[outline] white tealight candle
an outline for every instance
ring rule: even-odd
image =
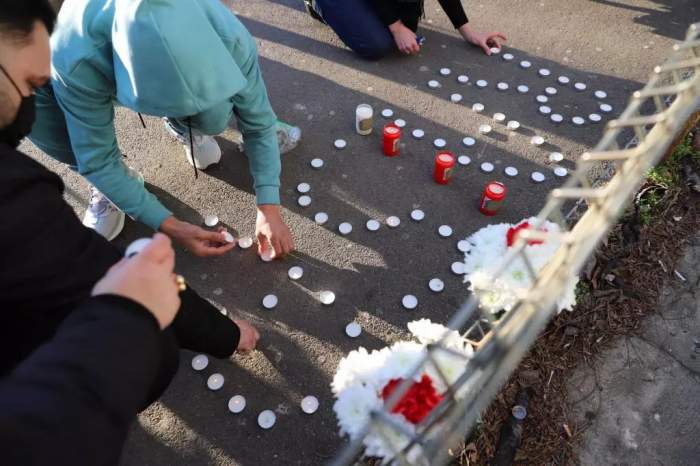
[[[581,92],[586,90],[587,89],[587,85],[584,83],[580,82],[576,82],[574,85],[574,87],[577,91]]]
[[[457,248],[460,252],[464,252],[464,253],[468,252],[471,248],[471,245],[469,241],[465,240],[460,240],[457,244]]]
[[[348,235],[352,230],[352,226],[351,224],[347,222],[342,222],[338,227],[339,232],[343,235]]]
[[[558,79],[559,84],[564,85],[568,85],[570,82],[570,78],[569,78],[566,76],[559,76]]]
[[[224,238],[227,243],[232,243],[236,240],[235,239],[231,233],[227,231],[225,232],[224,233]]]
[[[438,232],[441,237],[446,238],[450,237],[453,233],[453,229],[448,225],[442,225],[438,228]]]
[[[508,176],[511,177],[515,177],[517,176],[519,172],[518,172],[517,168],[510,166],[509,166],[504,169],[504,173]]]
[[[269,410],[265,410],[260,412],[258,416],[258,425],[263,429],[269,429],[273,427],[276,421],[276,416],[273,411]]]
[[[599,109],[604,113],[608,113],[612,112],[613,108],[611,105],[603,103],[604,104],[600,104]]]
[[[288,275],[290,279],[294,280],[298,280],[303,277],[304,272],[303,268],[299,266],[292,266],[288,271]]]
[[[297,189],[298,192],[303,194],[307,193],[311,190],[311,186],[307,183],[303,182],[303,183],[298,184]]]
[[[141,252],[152,240],[152,238],[141,238],[134,241],[126,248],[124,256],[127,258],[131,258]]]
[[[237,414],[241,412],[245,409],[246,405],[246,401],[244,397],[240,395],[236,395],[231,397],[228,403],[228,408],[230,412]]]
[[[520,85],[517,87],[517,91],[522,94],[528,93],[529,91],[529,87],[526,85]]]
[[[537,146],[543,145],[545,141],[543,137],[538,135],[531,137],[531,144]]]
[[[319,403],[318,399],[314,396],[309,395],[303,398],[301,402],[301,408],[304,413],[308,414],[312,414],[317,411],[319,407]]]
[[[588,118],[589,118],[590,121],[594,123],[599,123],[602,119],[601,115],[600,115],[596,113],[591,113]]]
[[[345,330],[347,336],[351,338],[355,338],[359,336],[361,333],[361,326],[355,322],[350,322],[352,323],[347,324]]]
[[[459,75],[457,78],[458,82],[462,84],[465,84],[469,81],[469,77],[465,75]]]
[[[585,123],[585,119],[582,117],[578,116],[574,116],[571,120],[574,125],[577,126],[581,126]]]
[[[404,308],[408,310],[412,310],[416,308],[418,303],[418,299],[413,295],[405,295],[402,299],[402,304]]]
[[[488,173],[493,172],[494,168],[494,166],[492,163],[488,162],[483,162],[480,167],[483,172]]]
[[[343,149],[345,148],[347,144],[345,140],[341,139],[337,139],[336,141],[335,139],[334,146],[338,149]]]
[[[399,217],[395,216],[391,216],[386,219],[386,223],[389,227],[394,228],[398,227],[400,225],[400,221]]]
[[[246,249],[250,248],[253,244],[253,238],[249,236],[245,236],[240,238],[238,242],[238,246],[242,249]]]
[[[466,267],[464,262],[456,262],[452,263],[451,268],[452,272],[457,275],[464,275],[465,273],[465,269]]]
[[[298,200],[298,204],[303,207],[307,207],[311,204],[312,200],[310,196],[306,195],[302,195],[304,196],[300,196]]]
[[[401,119],[397,119],[393,121],[395,125],[400,128],[404,128],[406,125],[407,124],[405,120]]]
[[[452,93],[454,94],[451,94],[450,98],[453,103],[459,103],[462,99],[463,98],[461,94],[457,93]]]
[[[549,100],[549,98],[547,96],[543,95],[539,95],[536,97],[536,101],[543,104],[548,102]]]
[[[484,88],[488,86],[488,82],[485,80],[477,80],[476,83],[477,87],[482,88]]]
[[[601,100],[607,98],[607,94],[606,92],[601,90],[598,90],[594,92],[594,95],[596,98]]]
[[[474,138],[470,137],[464,137],[462,141],[465,146],[468,147],[474,146],[476,141],[475,140]]]
[[[394,114],[393,110],[392,110],[388,108],[382,110],[381,115],[385,118],[391,118]]]
[[[493,120],[498,123],[500,123],[504,122],[506,118],[505,114],[498,112],[493,115]]]
[[[558,124],[562,123],[563,119],[563,117],[562,115],[557,113],[552,113],[554,114],[550,115],[550,119],[554,124]]]
[[[268,294],[263,298],[262,303],[263,307],[267,309],[272,309],[276,307],[278,303],[278,299],[276,295],[272,294]]]
[[[443,148],[446,146],[446,142],[444,139],[440,138],[436,138],[434,141],[434,146],[437,148]]]
[[[566,168],[562,167],[557,167],[553,170],[555,175],[559,177],[563,177],[567,176],[568,172],[568,171]]]
[[[224,384],[224,378],[222,374],[218,373],[213,373],[215,374],[210,375],[207,381],[207,386],[210,390],[214,391],[218,390],[222,388]]]
[[[415,221],[421,221],[425,218],[425,214],[422,210],[418,209],[416,209],[411,212],[411,218]]]
[[[538,72],[539,76],[543,77],[547,77],[551,75],[551,71],[550,70],[545,68],[541,68]]]
[[[500,91],[505,91],[509,89],[509,85],[507,83],[503,82],[499,82],[498,84],[497,82],[497,89]]]
[[[457,160],[459,164],[465,166],[470,164],[471,162],[471,160],[469,156],[465,155],[460,155]]]
[[[219,218],[215,215],[207,215],[205,218],[204,222],[206,226],[211,227],[215,227],[219,222]]]
[[[558,94],[556,93],[558,92],[556,88],[552,87],[546,87],[545,89],[545,93],[551,96]]]
[[[333,304],[336,298],[335,293],[331,291],[325,290],[320,292],[319,297],[320,302],[325,305],[329,305]]]
[[[564,158],[563,154],[559,152],[551,152],[549,156],[549,160],[552,162],[561,162]]]
[[[509,53],[504,53],[502,57],[504,61],[510,61],[514,59],[514,55]]]
[[[492,127],[490,125],[486,124],[483,124],[479,126],[479,133],[483,134],[487,134],[491,132],[492,131]]]
[[[531,178],[533,182],[539,183],[543,182],[545,180],[545,176],[541,172],[535,171],[533,173],[532,171]]]
[[[207,356],[203,354],[198,354],[192,359],[191,363],[191,367],[196,371],[201,371],[205,369],[208,365],[209,364],[209,360]]]
[[[500,54],[501,50],[500,48],[496,47],[491,47],[490,50],[491,54],[498,55],[496,54]]]
[[[528,69],[532,66],[531,62],[527,61],[528,60],[524,60],[520,62],[520,67],[524,69]]]
[[[379,230],[380,226],[380,222],[374,219],[371,219],[367,221],[366,226],[367,230],[371,231],[375,231]]]
[[[477,113],[480,113],[484,111],[485,107],[483,104],[479,103],[474,103],[472,106],[472,110]]]
[[[440,83],[436,80],[432,80],[428,81],[428,87],[435,89],[436,88],[440,87]]]
[[[420,129],[415,129],[412,131],[412,135],[414,138],[419,140],[423,138],[425,134],[424,130]]]
[[[518,121],[514,120],[510,120],[507,124],[507,128],[511,131],[516,131],[520,128],[521,124]]]
[[[313,168],[318,169],[322,168],[324,164],[324,162],[322,159],[318,158],[315,158],[311,160],[310,164]]]
[[[450,69],[445,67],[440,69],[440,74],[443,76],[448,76],[451,74],[451,70]]]
[[[273,259],[273,252],[271,249],[267,249],[260,254],[260,259],[264,262],[271,262]]]
[[[322,225],[325,224],[328,220],[328,215],[324,212],[319,212],[314,215],[314,220],[318,225]]]
[[[543,115],[549,115],[552,111],[552,110],[549,106],[543,105],[538,108],[539,112]]]
[[[438,278],[434,278],[429,281],[429,289],[434,292],[438,293],[444,290],[444,282]]]

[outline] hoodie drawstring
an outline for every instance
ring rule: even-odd
[[[141,123],[144,129],[146,129],[146,125],[144,120],[140,112],[137,112],[138,115]]]
[[[198,177],[198,171],[196,165],[194,150],[193,138],[192,131],[191,117],[188,117],[187,120],[189,133],[190,147],[191,154],[193,167],[194,167],[195,179],[199,178]]]

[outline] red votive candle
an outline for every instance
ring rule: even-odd
[[[386,156],[394,156],[399,155],[399,146],[401,133],[401,129],[397,126],[392,123],[389,123],[384,126],[383,133],[383,151]]]
[[[486,186],[482,195],[479,209],[482,214],[489,216],[493,216],[497,214],[501,207],[506,197],[507,189],[503,183],[492,181]]]
[[[436,154],[434,172],[433,177],[436,183],[441,184],[447,184],[451,180],[453,171],[456,161],[455,155],[449,151],[441,151]]]

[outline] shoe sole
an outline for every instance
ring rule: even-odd
[[[166,130],[171,136],[175,141],[182,145],[185,151],[185,155],[186,159],[190,165],[195,166],[199,170],[205,170],[211,166],[219,163],[221,159],[221,154],[218,160],[209,164],[205,166],[196,165],[193,160],[194,159],[187,154],[187,148],[188,144],[182,140],[182,136],[178,133],[168,124],[164,122],[164,126]]]
[[[110,241],[114,240],[123,230],[125,223],[125,218],[126,216],[123,212],[120,216],[119,222],[117,226],[109,237],[106,237],[107,240]]]

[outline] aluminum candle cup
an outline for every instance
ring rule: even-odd
[[[371,106],[367,104],[359,104],[356,109],[356,132],[361,135],[368,135],[372,132],[373,124],[373,110]]]

